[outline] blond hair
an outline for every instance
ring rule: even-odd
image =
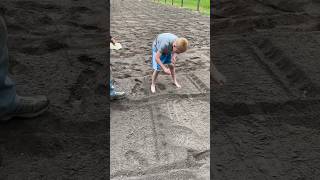
[[[178,38],[176,41],[176,45],[178,49],[184,52],[187,50],[189,44],[187,39],[185,38]]]

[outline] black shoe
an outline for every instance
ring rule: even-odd
[[[38,116],[43,113],[48,109],[49,105],[49,101],[46,96],[37,96],[27,97],[17,96],[16,99],[17,104],[15,110],[12,112],[6,114],[2,117],[0,117],[1,122],[2,121],[6,121],[11,119],[15,117],[28,118],[32,118]]]

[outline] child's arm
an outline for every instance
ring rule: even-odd
[[[173,53],[172,56],[172,64],[175,65],[176,61],[177,54],[175,53]]]
[[[157,64],[159,64],[162,69],[163,69],[166,74],[171,74],[169,69],[165,67],[163,63],[162,63],[160,59],[161,53],[160,51],[157,51],[156,56],[156,60]]]

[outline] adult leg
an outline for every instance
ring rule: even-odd
[[[48,99],[44,96],[23,97],[16,95],[15,85],[13,81],[8,77],[8,67],[9,63],[7,43],[7,31],[6,26],[2,17],[0,17],[0,121],[5,121],[15,117],[31,118],[39,115],[46,111],[48,107],[49,103]]]
[[[110,79],[109,83],[110,91],[110,96],[113,96],[115,93],[114,87],[112,82]]]
[[[113,87],[113,82],[111,70],[111,66],[110,68],[110,78],[109,82],[110,92],[110,99],[112,100],[121,99],[125,97],[126,95],[126,93],[125,92],[117,91],[116,92],[114,85]]]
[[[0,15],[0,117],[5,114],[9,112],[14,110],[15,106],[15,103],[16,91],[14,82],[8,77],[8,64],[9,66],[8,60],[9,62],[7,43],[7,30],[4,21],[4,20]]]

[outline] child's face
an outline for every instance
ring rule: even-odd
[[[173,52],[179,54],[185,52],[181,50],[174,44],[173,47]]]

